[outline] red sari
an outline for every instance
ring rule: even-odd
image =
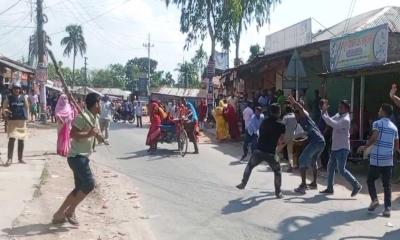
[[[201,100],[201,104],[200,102],[198,113],[199,111],[199,122],[204,122],[205,119],[207,114],[207,110],[208,108],[206,102],[203,100]]]
[[[161,134],[161,129],[160,127],[161,123],[160,106],[156,101],[152,101],[150,105],[150,109],[149,113],[150,117],[150,126],[146,141],[146,145],[147,145],[151,146],[156,144]]]
[[[238,124],[238,120],[235,109],[234,108],[232,105],[233,104],[228,104],[227,108],[224,111],[224,116],[226,120],[228,123],[229,128],[229,132],[231,139],[236,140],[240,140],[240,132]]]

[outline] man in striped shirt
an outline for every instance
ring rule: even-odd
[[[399,151],[399,144],[398,129],[389,119],[393,112],[393,106],[389,104],[383,104],[380,109],[379,114],[380,120],[374,122],[372,134],[370,138],[365,146],[360,147],[359,151],[361,152],[372,145],[373,147],[370,154],[370,165],[367,182],[370,196],[372,201],[367,211],[373,212],[379,205],[375,184],[376,180],[381,177],[383,183],[384,193],[384,205],[385,209],[382,216],[390,217],[391,205],[391,181],[393,165],[393,156],[394,150]]]

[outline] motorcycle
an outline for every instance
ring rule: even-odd
[[[135,117],[133,113],[134,112],[129,112],[124,116],[119,112],[118,111],[113,114],[113,120],[115,123],[121,121],[121,120],[126,121],[127,121],[131,124],[133,124],[135,121]]]

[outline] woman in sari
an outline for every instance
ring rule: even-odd
[[[72,127],[72,122],[76,114],[74,109],[70,103],[69,103],[67,95],[63,94],[59,97],[55,110],[55,115],[58,125],[57,151],[57,154],[61,156],[67,156],[71,146],[70,141],[71,140],[70,135],[70,131]]]
[[[157,150],[157,144],[159,137],[160,139],[161,131],[161,122],[166,116],[166,115],[160,104],[155,100],[153,99],[150,104],[149,114],[150,118],[150,126],[146,141],[146,145],[150,146],[148,152],[153,153]]]
[[[224,111],[224,116],[226,120],[228,123],[229,129],[230,138],[236,141],[240,140],[240,132],[238,124],[238,120],[235,109],[232,104],[228,104],[227,108]]]
[[[213,113],[216,123],[216,136],[217,140],[221,142],[229,139],[228,127],[224,117],[223,114],[225,105],[223,101],[222,100],[218,103],[220,104],[214,109]]]

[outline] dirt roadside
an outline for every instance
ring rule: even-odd
[[[33,197],[32,201],[27,203],[21,215],[12,223],[12,228],[5,229],[1,230],[8,235],[4,239],[20,240],[18,239],[29,240],[78,239],[87,240],[91,239],[98,240],[105,240],[109,239],[118,240],[132,239],[143,240],[150,240],[155,239],[151,233],[148,225],[146,221],[148,218],[141,213],[140,197],[134,185],[129,177],[117,173],[106,167],[98,165],[93,161],[91,163],[92,170],[96,180],[96,188],[83,202],[77,209],[77,216],[81,224],[78,228],[66,223],[63,225],[57,226],[50,224],[52,216],[64,199],[73,187],[73,178],[72,173],[68,166],[66,159],[50,153],[43,153],[46,160],[46,164],[41,177],[41,182]]]

